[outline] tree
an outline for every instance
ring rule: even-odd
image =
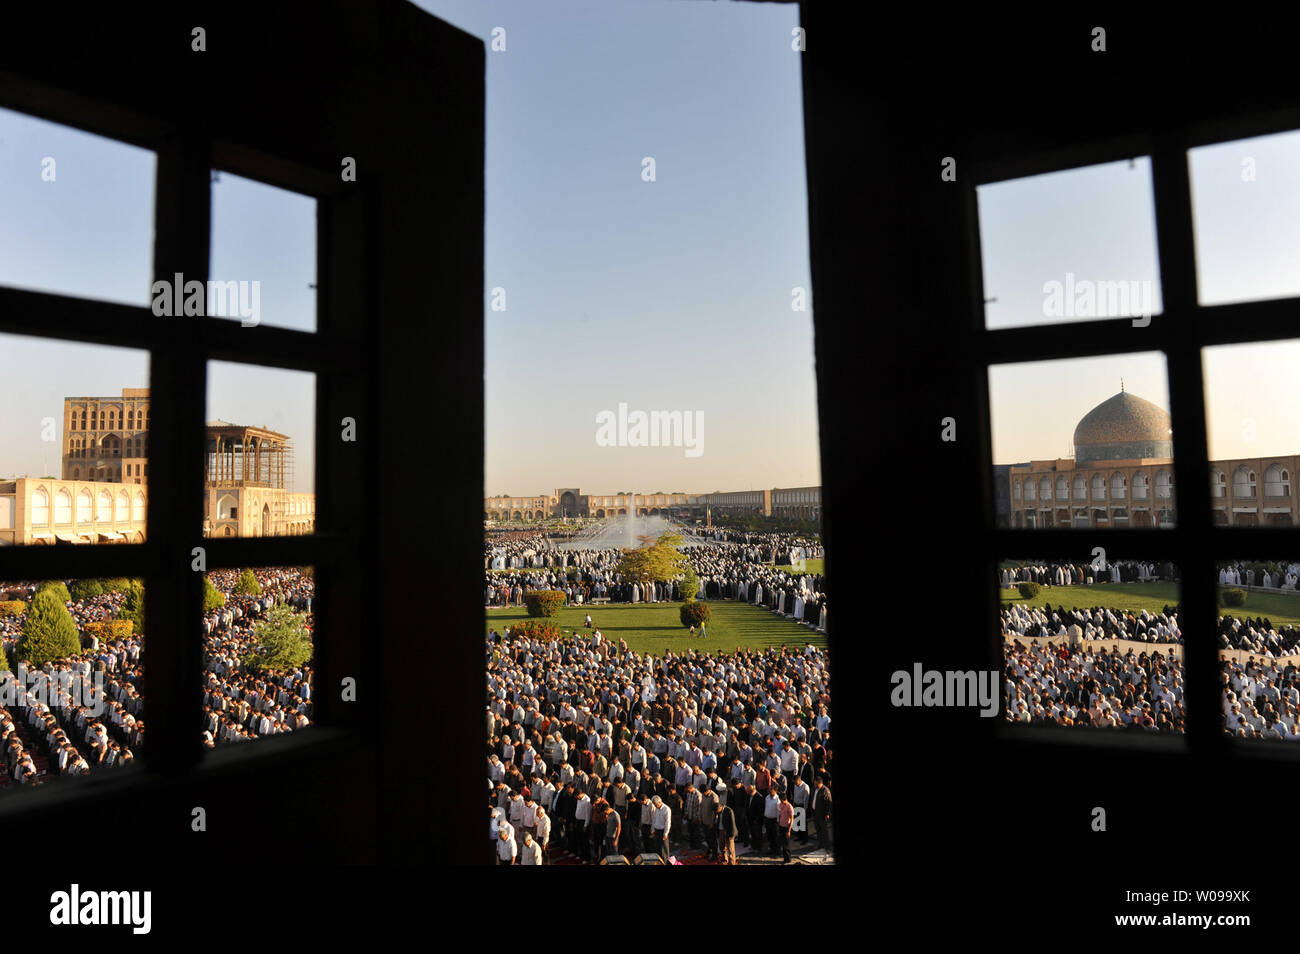
[[[699,591],[700,583],[698,575],[692,566],[688,563],[682,580],[679,586],[679,592],[680,596],[683,601],[690,601],[695,599]]]
[[[103,588],[97,579],[75,579],[68,588],[72,601],[81,602],[103,594]]]
[[[72,600],[68,588],[64,582],[55,580],[41,582],[36,592],[47,591],[55,593],[61,603],[66,603]]]
[[[262,593],[262,588],[251,569],[245,568],[241,573],[237,583],[234,589],[234,593],[238,595],[245,595],[260,596]]]
[[[38,590],[30,604],[23,623],[22,631],[16,646],[16,653],[20,660],[25,660],[33,667],[43,667],[46,663],[80,653],[81,647],[76,624],[56,592],[49,588]]]
[[[2,643],[0,643],[0,673],[11,672],[9,665]]]
[[[313,650],[310,633],[305,626],[305,614],[296,613],[286,604],[277,604],[269,610],[266,619],[253,623],[253,638],[258,650],[246,657],[244,666],[254,669],[286,670],[298,667],[310,660]]]
[[[679,618],[683,627],[700,626],[708,623],[711,618],[711,607],[706,603],[691,599],[683,603],[679,610]]]
[[[204,581],[204,612],[207,613],[226,604],[226,596],[221,593],[209,579],[205,576]]]
[[[134,632],[139,633],[144,633],[145,604],[144,587],[138,580],[130,580],[125,590],[126,596],[122,607],[118,614],[118,619],[131,620],[134,624]]]
[[[615,571],[634,583],[670,582],[681,578],[689,567],[689,558],[677,549],[684,540],[679,534],[666,532],[656,540],[648,536],[641,536],[642,545],[638,548],[625,550]]]

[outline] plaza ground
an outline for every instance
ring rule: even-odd
[[[1173,605],[1179,602],[1180,596],[1177,584],[1169,582],[1117,583],[1077,586],[1043,587],[1038,596],[1028,600],[1021,598],[1016,590],[1000,589],[1001,606],[1016,604],[1038,607],[1050,602],[1054,607],[1081,608],[1097,606],[1139,612],[1144,609],[1158,614],[1165,605]],[[1225,608],[1226,613],[1240,617],[1267,617],[1274,626],[1300,625],[1300,596],[1254,591],[1249,591],[1242,606]],[[1220,593],[1226,587],[1217,587]]]
[[[564,636],[574,631],[589,634],[583,627],[585,616],[590,613],[595,628],[599,628],[604,636],[615,643],[622,638],[633,652],[661,655],[669,650],[680,653],[690,648],[732,653],[738,648],[760,650],[785,645],[792,649],[799,649],[809,644],[822,648],[828,646],[825,634],[777,615],[766,609],[735,601],[709,600],[713,618],[707,625],[707,638],[690,640],[679,618],[680,603],[651,603],[591,605],[564,607],[554,619]],[[485,610],[485,634],[529,618],[525,606]]]

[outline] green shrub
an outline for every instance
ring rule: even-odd
[[[1041,585],[1036,582],[1030,581],[1023,581],[1016,584],[1016,587],[1021,597],[1025,599],[1032,599],[1041,593]]]
[[[262,593],[262,588],[251,569],[246,568],[241,573],[237,583],[234,589],[234,593],[238,595],[245,595],[260,596]]]
[[[680,600],[685,601],[689,601],[695,599],[699,589],[700,583],[698,575],[691,565],[687,564],[683,578],[678,587]]]
[[[1238,607],[1244,605],[1247,595],[1245,590],[1237,588],[1228,588],[1221,591],[1221,597],[1223,605],[1227,607]]]
[[[103,590],[98,580],[92,578],[74,580],[68,588],[72,601],[81,602],[102,594]]]
[[[20,660],[26,660],[32,667],[39,668],[48,662],[65,658],[80,653],[81,646],[75,622],[53,588],[45,588],[37,592],[28,608],[16,649],[16,653]]]
[[[510,627],[510,638],[523,638],[541,641],[553,641],[560,638],[560,631],[557,623],[539,619],[529,619],[517,623]]]
[[[0,601],[0,617],[11,616],[21,616],[26,612],[27,602],[22,600],[11,600],[7,601]]]
[[[524,594],[524,601],[530,617],[556,617],[567,599],[563,592],[554,590],[534,590]]]
[[[225,595],[221,593],[210,580],[204,577],[204,612],[207,613],[215,609],[225,605],[226,601]]]
[[[684,602],[679,609],[679,617],[683,627],[700,626],[708,623],[711,618],[711,608],[708,603],[692,599]]]
[[[54,593],[61,602],[66,603],[71,601],[72,599],[67,586],[64,582],[51,580],[42,582],[38,587],[37,592],[48,591]]]
[[[116,641],[130,637],[133,633],[135,623],[131,620],[114,619],[116,620],[88,622],[83,628],[83,632],[99,637],[101,640]]]
[[[100,581],[101,589],[103,593],[113,593],[126,591],[133,581],[128,578],[117,577],[119,578],[108,578]]]

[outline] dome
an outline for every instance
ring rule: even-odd
[[[1172,440],[1171,419],[1166,411],[1153,403],[1129,393],[1122,391],[1097,406],[1082,418],[1075,429],[1073,439],[1076,463],[1101,460],[1172,457]]]

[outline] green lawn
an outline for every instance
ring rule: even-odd
[[[824,573],[824,559],[808,559],[806,562],[806,572],[812,575]],[[775,569],[779,571],[794,572],[792,566],[787,565],[785,566],[776,566]]]
[[[1014,603],[1040,607],[1049,602],[1055,607],[1063,605],[1067,608],[1101,606],[1138,612],[1143,609],[1157,613],[1165,606],[1177,603],[1180,599],[1177,585],[1169,582],[1113,584],[1043,588],[1033,600],[1023,600],[1015,590],[1000,590],[1000,596],[1003,607]],[[1260,592],[1248,592],[1244,606],[1228,608],[1228,612],[1241,616],[1266,617],[1277,627],[1288,624],[1300,625],[1300,597]]]
[[[707,625],[708,639],[690,641],[678,618],[680,603],[618,604],[562,608],[555,620],[563,632],[576,630],[588,634],[583,625],[586,614],[590,612],[594,626],[615,643],[622,637],[633,652],[661,655],[667,650],[681,652],[690,647],[733,653],[736,648],[763,649],[784,644],[794,649],[810,644],[824,648],[827,644],[824,635],[752,605],[733,601],[707,601],[712,610],[712,619]],[[528,618],[525,607],[486,610],[485,632]]]

